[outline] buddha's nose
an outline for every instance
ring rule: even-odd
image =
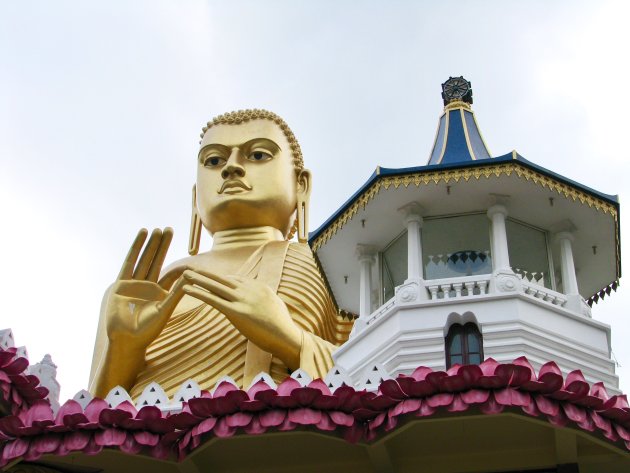
[[[227,179],[233,177],[245,177],[245,170],[240,161],[240,151],[238,148],[234,148],[231,153],[226,163],[221,172],[222,179]]]

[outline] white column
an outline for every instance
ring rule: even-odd
[[[507,235],[505,221],[508,214],[506,207],[499,204],[497,204],[490,207],[487,212],[488,217],[491,221],[492,254],[493,270],[494,272],[502,270],[511,270],[510,266],[507,239]]]
[[[572,233],[568,231],[562,231],[555,235],[560,247],[561,271],[564,293],[567,295],[578,295],[579,293],[572,248],[572,242],[574,241],[574,237]]]
[[[371,278],[372,268],[376,251],[374,247],[369,245],[364,245],[358,244],[356,250],[356,254],[360,264],[360,290],[359,317],[369,316],[371,312],[371,303],[372,283]]]
[[[408,258],[408,266],[407,281],[417,281],[423,278],[422,261],[421,230],[423,222],[422,214],[423,210],[422,206],[416,202],[412,202],[400,208],[399,211],[403,216],[405,224],[407,228]]]

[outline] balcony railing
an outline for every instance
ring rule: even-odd
[[[426,281],[426,287],[429,293],[431,300],[449,299],[473,296],[487,294],[491,274],[484,274],[484,275],[470,276],[432,280]]]

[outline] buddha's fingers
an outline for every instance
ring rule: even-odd
[[[228,278],[212,272],[200,269],[196,269],[188,267],[187,269],[193,272],[201,275],[213,280],[222,285],[232,289],[236,289],[238,287],[237,278],[232,276]]]
[[[226,301],[234,301],[238,299],[238,295],[234,288],[223,283],[218,279],[209,277],[204,275],[199,272],[196,272],[192,270],[186,270],[183,274],[183,279],[186,280],[189,284],[193,284],[213,294],[222,298]]]
[[[145,280],[147,276],[150,267],[160,243],[162,235],[162,230],[158,229],[154,229],[144,250],[133,274],[133,279],[140,280]]]
[[[146,229],[142,228],[138,233],[126,257],[118,277],[118,279],[122,280],[127,279],[131,279],[136,262],[139,254],[146,239],[148,232]]]
[[[185,285],[183,288],[183,292],[188,295],[208,304],[216,309],[228,317],[233,311],[231,305],[233,304],[218,296],[198,287],[189,285]]]
[[[159,309],[157,310],[161,313],[168,319],[172,313],[183,296],[185,295],[184,288],[189,283],[183,278],[179,278],[168,293],[166,297],[158,305]]]
[[[167,226],[163,231],[159,245],[151,263],[146,279],[150,281],[157,282],[163,264],[168,250],[173,237],[173,229]]]

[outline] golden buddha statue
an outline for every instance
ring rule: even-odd
[[[261,370],[281,382],[291,371],[301,368],[314,377],[324,377],[332,365],[331,352],[348,337],[352,322],[341,317],[319,271],[307,241],[311,174],[304,168],[300,146],[286,123],[275,114],[261,110],[248,110],[221,115],[204,127],[198,159],[196,185],[193,189],[193,212],[188,256],[161,270],[173,234],[172,229],[154,230],[144,247],[148,231],[140,230],[124,262],[118,278],[105,294],[99,324],[90,379],[90,391],[103,398],[112,388],[120,384],[135,399],[150,382],[157,381],[170,397],[187,379],[194,379],[204,389],[210,389],[221,377],[228,375],[245,389]],[[213,237],[212,250],[197,254],[203,225]],[[297,226],[298,242],[290,241]]]

